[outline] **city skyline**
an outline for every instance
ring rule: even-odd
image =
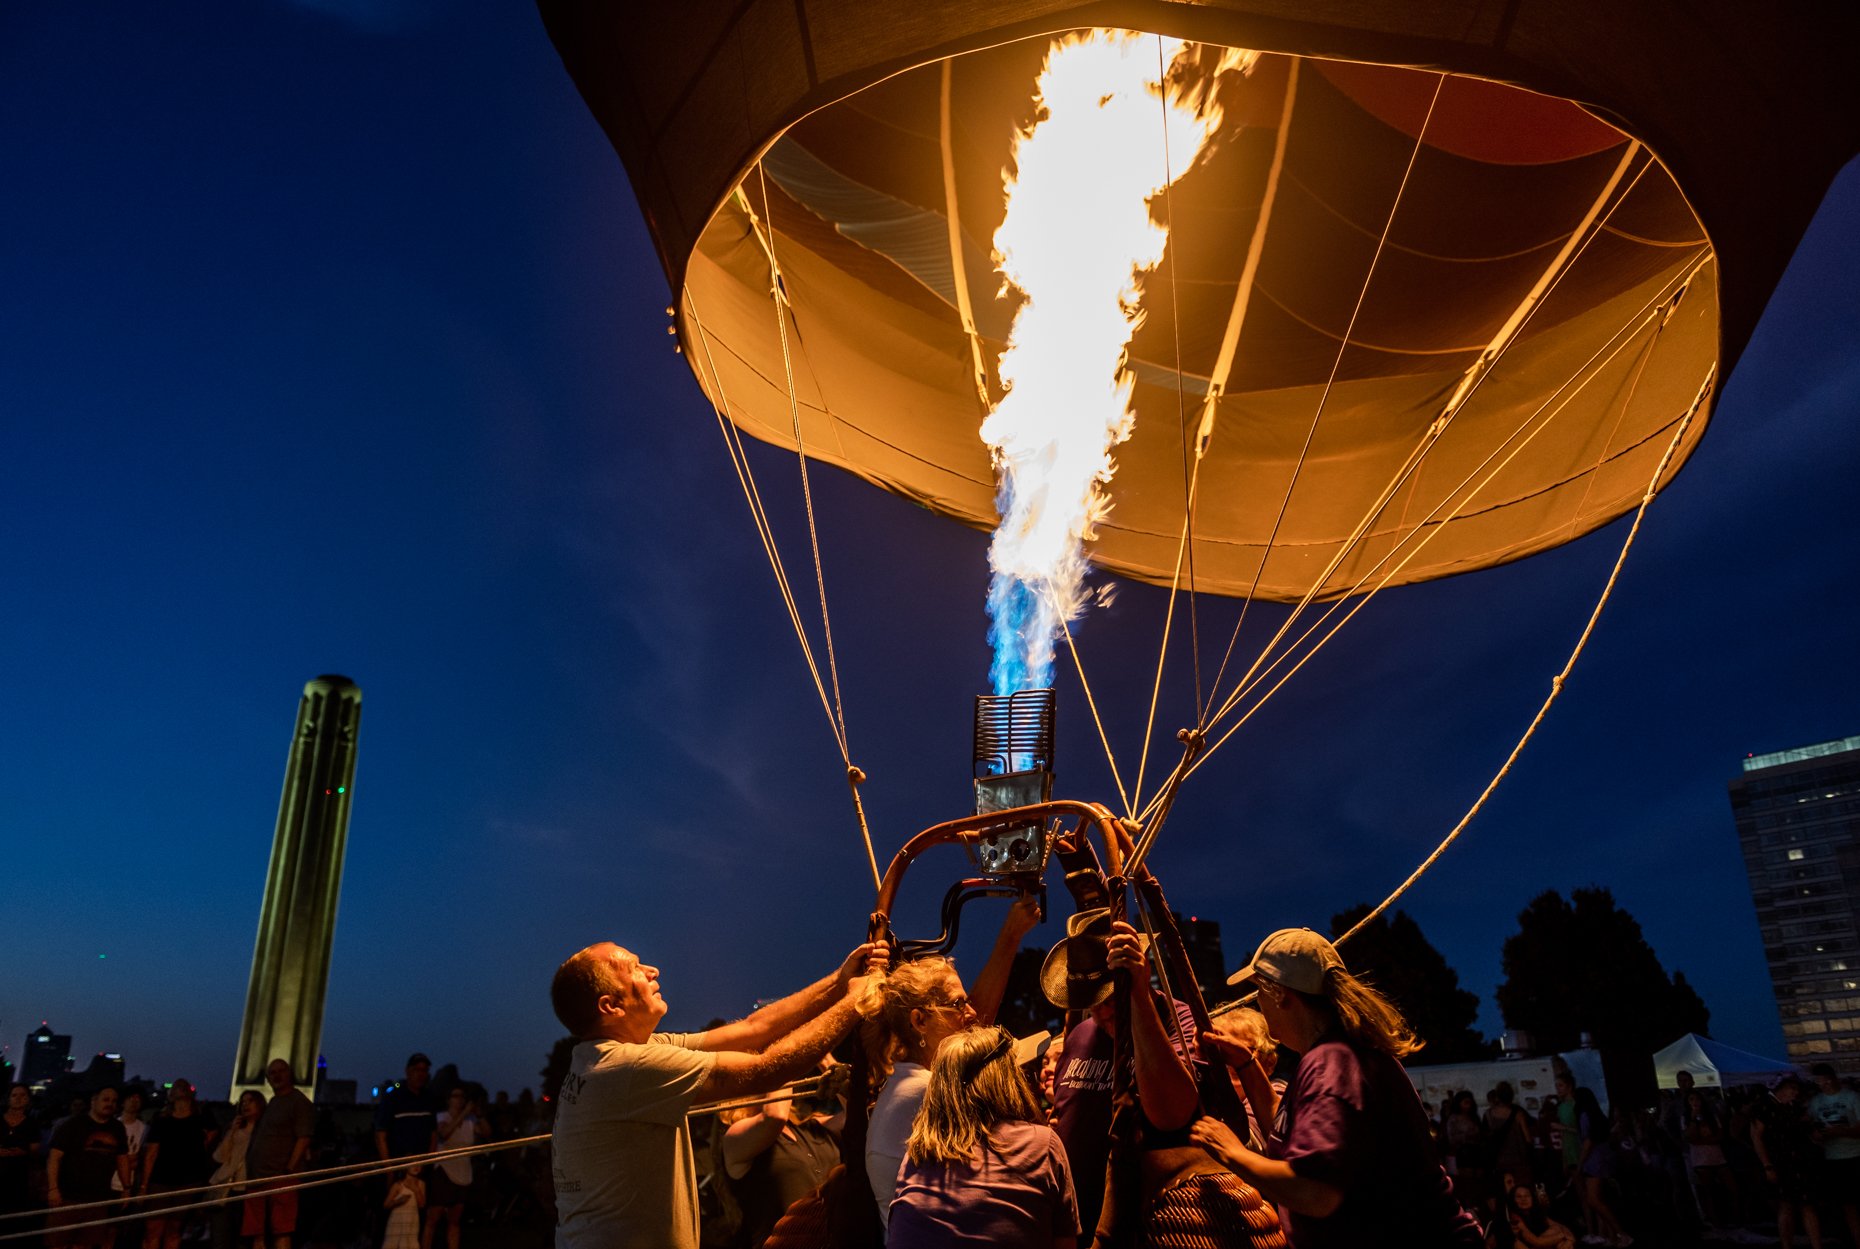
[[[13,539],[0,641],[14,660],[14,746],[0,755],[0,906],[17,938],[0,991],[0,1022],[52,1019],[81,1052],[123,1040],[139,1074],[219,1085],[233,1058],[285,754],[282,726],[306,676],[343,671],[370,692],[322,1042],[332,1070],[367,1087],[418,1049],[495,1088],[531,1087],[557,1035],[544,988],[557,960],[594,939],[617,938],[663,968],[670,1026],[693,1027],[818,977],[862,937],[872,884],[831,739],[707,406],[665,332],[668,295],[625,177],[529,8],[275,2],[88,18],[48,5],[14,15],[0,83],[14,193],[0,202],[9,315],[0,360],[17,420],[0,517]],[[1499,948],[1532,895],[1604,884],[1707,1001],[1714,1036],[1761,1053],[1782,1046],[1725,786],[1745,757],[1860,732],[1860,679],[1850,658],[1860,469],[1860,174],[1837,181],[1720,398],[1699,452],[1650,510],[1619,587],[1560,703],[1468,833],[1402,903],[1481,1001],[1483,1030],[1495,1036]],[[1525,727],[1586,620],[1625,534],[1622,522],[1543,556],[1382,596],[1186,789],[1152,860],[1176,909],[1218,921],[1235,967],[1265,933],[1382,899],[1466,812]],[[881,863],[910,833],[965,809],[970,698],[986,689],[985,539],[824,467],[811,477],[852,745]],[[1124,584],[1078,633],[1100,708],[1124,758],[1141,739],[1166,595]],[[1103,800],[1116,792],[1075,678],[1060,686],[1059,792]],[[814,594],[793,455],[748,447],[804,608]],[[899,935],[925,934],[958,856],[915,868]],[[1186,660],[1167,672],[1158,736],[1170,742],[1194,693]],[[1238,609],[1201,599],[1211,665]]]

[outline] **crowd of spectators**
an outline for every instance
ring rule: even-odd
[[[1480,1101],[1469,1091],[1458,1093],[1431,1115],[1430,1128],[1462,1204],[1481,1219],[1492,1249],[1548,1249],[1553,1245],[1655,1246],[1707,1239],[1793,1248],[1802,1235],[1817,1249],[1836,1231],[1848,1246],[1860,1246],[1860,1093],[1843,1084],[1832,1067],[1818,1064],[1807,1079],[1787,1075],[1773,1087],[1699,1088],[1687,1072],[1650,1107],[1611,1106],[1605,1113],[1596,1095],[1559,1071],[1555,1091],[1533,1113],[1518,1104],[1510,1084],[1500,1083]]]
[[[8,1087],[0,1120],[0,1235],[8,1249],[181,1249],[185,1245],[250,1249],[459,1249],[462,1224],[529,1230],[518,1243],[547,1244],[553,1220],[547,1141],[388,1169],[393,1159],[547,1135],[549,1105],[526,1089],[515,1098],[454,1079],[436,1089],[427,1056],[416,1053],[374,1106],[315,1105],[297,1086],[288,1062],[270,1064],[267,1091],[246,1090],[235,1103],[205,1103],[189,1080],[107,1087],[54,1106],[22,1084]],[[348,1165],[365,1174],[298,1190],[284,1181]]]
[[[1449,1178],[1451,1198],[1470,1215],[1487,1249],[1576,1249],[1577,1245],[1660,1246],[1715,1243],[1860,1246],[1860,1095],[1823,1065],[1806,1078],[1791,1076],[1770,1087],[1696,1089],[1689,1075],[1649,1106],[1610,1105],[1559,1069],[1554,1093],[1527,1107],[1508,1083],[1424,1108],[1426,1140]],[[993,1073],[1009,1051],[999,1031],[979,1025],[952,971],[940,960],[903,976],[891,991],[893,1026],[899,1062],[913,1104],[905,1131],[919,1152],[890,1143],[899,1135],[881,1109],[866,1162],[898,1179],[871,1188],[892,1223],[888,1244],[965,1243],[951,1226],[1038,1214],[1079,1228],[1077,1244],[1090,1245],[1094,1218],[1081,1219],[1083,1167],[1103,1168],[1103,1152],[1068,1165],[1065,1137],[1033,1132],[1027,1123],[1061,1124],[1067,1051],[1089,1077],[1108,1067],[1087,1044],[1062,1036],[1039,1055],[1022,1054],[1026,1087],[1037,1101],[1036,1118],[1019,1099],[1019,1087]],[[716,1131],[715,1168],[705,1185],[704,1243],[722,1249],[758,1249],[782,1210],[828,1176],[845,1110],[825,1088],[801,1108],[786,1102],[732,1111]],[[1242,1009],[1219,1020],[1206,1048],[1224,1058],[1247,1093],[1253,1143],[1272,1135],[1269,1120],[1297,1077],[1301,1056],[1279,1048],[1284,1019],[1270,1036],[1259,1013]],[[947,1069],[951,1102],[930,1123],[926,1097],[939,1064]],[[1085,1038],[1107,1015],[1077,1011],[1071,1030]],[[1022,1234],[1013,1243],[1064,1244],[1049,1228],[1035,1241]],[[790,1186],[775,1195],[770,1176],[784,1173]],[[1003,1143],[993,1151],[975,1146],[976,1134]],[[1426,1175],[1417,1169],[1408,1187],[1427,1190]],[[1233,1170],[1247,1173],[1237,1148]],[[1198,1130],[1203,1143],[1226,1139]],[[986,1189],[1010,1198],[986,1201]]]
[[[1528,1105],[1507,1082],[1416,1109],[1420,1150],[1403,1158],[1402,1192],[1376,1189],[1394,1170],[1396,1117],[1385,1120],[1367,1169],[1352,1172],[1338,1121],[1298,1123],[1299,1108],[1369,1090],[1365,1105],[1410,1087],[1391,1062],[1403,1052],[1399,1015],[1377,1028],[1341,1024],[1339,989],[1352,983],[1324,942],[1255,964],[1261,1009],[1228,1013],[1198,1047],[1200,1064],[1225,1063],[1243,1100],[1238,1133],[1208,1119],[1195,1091],[1157,1078],[1151,1058],[1171,1055],[1192,1024],[1158,992],[1130,1003],[1143,1165],[1136,1209],[1153,1219],[1171,1192],[1234,1227],[1263,1207],[1266,1246],[1283,1225],[1293,1249],[1321,1246],[1342,1216],[1369,1230],[1413,1197],[1403,1221],[1427,1214],[1435,1177],[1463,1214],[1437,1219],[1443,1230],[1475,1226],[1485,1249],[1647,1248],[1710,1242],[1860,1247],[1860,1095],[1825,1065],[1767,1087],[1697,1088],[1687,1073],[1653,1105],[1609,1105],[1559,1067],[1553,1094]],[[546,1135],[552,1104],[435,1076],[430,1059],[416,1052],[373,1107],[313,1106],[282,1061],[271,1064],[268,1093],[248,1089],[233,1105],[201,1102],[190,1081],[102,1089],[54,1108],[22,1085],[8,1088],[0,1118],[0,1234],[26,1249],[180,1249],[192,1243],[217,1249],[459,1249],[463,1228],[517,1229],[500,1243],[549,1243],[556,1211],[548,1141],[435,1158],[431,1155]],[[1141,969],[1145,948],[1120,924],[1090,979],[1078,964],[1055,959],[1048,991],[1069,1010],[1070,1028],[1037,1052],[986,1023],[1000,994],[993,967],[979,977],[975,1003],[946,959],[919,960],[882,979],[860,1045],[879,1056],[880,1091],[858,1176],[891,1244],[1016,1243],[1060,1249],[1090,1245],[1103,1189],[1112,1097],[1110,968]],[[849,1195],[841,1159],[846,1067],[829,1062],[804,1091],[697,1114],[702,1242],[712,1249],[794,1244],[795,1213]],[[373,1173],[297,1190],[287,1180],[352,1164]],[[1298,1168],[1299,1149],[1335,1150],[1338,1169]],[[998,943],[1011,951],[1029,918],[1016,911]],[[1297,956],[1316,969],[1303,989]],[[1076,1129],[1089,1119],[1093,1146]]]

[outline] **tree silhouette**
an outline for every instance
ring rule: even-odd
[[[1654,1051],[1688,1032],[1705,1032],[1710,1013],[1682,974],[1670,979],[1633,917],[1618,906],[1607,888],[1575,889],[1567,900],[1552,890],[1537,897],[1519,915],[1519,931],[1504,942],[1503,955],[1504,982],[1497,988],[1496,999],[1508,1027],[1529,1032],[1540,1048],[1561,1050],[1576,1047],[1585,1031],[1598,1047]]]
[[[1572,890],[1568,901],[1552,890],[1534,898],[1519,916],[1519,930],[1503,944],[1504,979],[1495,996],[1508,1027],[1528,1032],[1539,1051],[1575,1049],[1586,1032],[1601,1052],[1611,1091],[1618,1096],[1649,1094],[1653,1088],[1651,1054],[1689,1032],[1706,1033],[1710,1012],[1680,972],[1669,978],[1634,918],[1616,904],[1609,889],[1596,887]]]
[[[1457,974],[1408,914],[1400,911],[1378,917],[1352,938],[1342,950],[1348,969],[1391,998],[1426,1044],[1416,1061],[1428,1064],[1479,1060],[1493,1056],[1493,1047],[1475,1027],[1479,1004],[1478,996],[1460,987]],[[1359,904],[1331,918],[1332,935],[1344,933],[1371,910],[1369,904]]]

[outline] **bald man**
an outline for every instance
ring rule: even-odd
[[[698,1192],[687,1114],[692,1104],[765,1094],[809,1073],[858,1020],[857,1006],[868,977],[885,969],[886,952],[869,944],[856,947],[835,973],[738,1021],[696,1034],[659,1033],[656,1028],[669,1009],[659,989],[659,970],[611,941],[581,949],[559,967],[550,988],[555,1014],[577,1040],[561,1090],[553,1132],[558,1249],[699,1249]]]

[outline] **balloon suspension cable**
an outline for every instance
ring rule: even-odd
[[[686,302],[716,397],[713,405],[720,429],[759,537],[821,704],[837,743],[839,739],[839,729],[825,683],[814,653],[751,466],[737,429],[727,415],[731,405],[711,347],[711,339],[694,296],[686,292]]]
[[[1181,447],[1184,513],[1184,534],[1182,546],[1186,552],[1190,631],[1197,723],[1204,721],[1206,710],[1201,672],[1194,548],[1194,473],[1189,452],[1188,417],[1183,376],[1178,281],[1176,220],[1173,211],[1173,174],[1169,135],[1169,107],[1163,36],[1156,35],[1158,67],[1158,94],[1164,166],[1163,199],[1169,241],[1163,253],[1167,263],[1174,356],[1175,391]],[[1175,589],[1173,580],[1169,614],[1173,618]],[[1167,650],[1168,627],[1166,623],[1161,650]],[[1140,760],[1137,790],[1140,799],[1142,764]],[[1144,755],[1147,759],[1147,729]],[[1159,655],[1159,680],[1162,663]]]
[[[868,858],[876,892],[882,884],[860,789],[866,775],[851,762],[850,742],[841,693],[822,558],[795,381],[787,323],[794,311],[774,248],[774,235],[765,167],[758,161],[757,172],[763,203],[763,230],[758,232],[770,264],[771,289],[782,352],[785,379],[811,551],[816,579],[828,673],[832,691],[832,711],[836,740],[846,769],[855,817]]]
[[[1473,821],[1516,762],[1565,688],[1615,588],[1650,505],[1658,497],[1659,487],[1690,426],[1711,395],[1715,383],[1717,365],[1711,365],[1692,402],[1676,425],[1673,435],[1647,487],[1602,590],[1563,667],[1553,676],[1548,694],[1507,757],[1460,820],[1415,870],[1373,909],[1334,942],[1344,944],[1379,917],[1430,870]],[[1249,1003],[1256,995],[1250,994],[1214,1009],[1220,1015]]]
[[[1447,519],[1457,516],[1567,407],[1570,401],[1633,341],[1633,334],[1652,325],[1657,330],[1647,352],[1689,288],[1690,280],[1710,258],[1709,249],[1677,282],[1649,299],[1614,336],[1620,342],[1598,348],[1558,389],[1523,419],[1518,428],[1455,486],[1431,512],[1367,571],[1251,685],[1236,689],[1236,697],[1257,687],[1400,553],[1401,557],[1360,600],[1243,714],[1216,739],[1190,769],[1190,775],[1206,763],[1284,684],[1373,599],[1447,527],[1433,522],[1462,489],[1485,473],[1454,506]],[[1522,437],[1522,441],[1500,459],[1506,446]],[[1495,459],[1498,466],[1486,471]]]
[[[832,689],[835,730],[843,761],[850,766],[850,750],[839,680],[817,526],[795,382],[788,323],[794,312],[775,251],[766,175],[763,165],[758,161],[757,172],[763,203],[762,229],[757,232],[769,262],[772,300],[783,358],[784,375],[822,619],[824,640]]]
[[[1140,890],[1136,893],[1138,921],[1144,934],[1149,940],[1149,957],[1158,977],[1163,994],[1172,1003],[1177,1000],[1169,975],[1162,940],[1158,934],[1158,925],[1151,915],[1147,901]],[[1172,1008],[1166,1014],[1164,1022],[1173,1047],[1184,1062],[1193,1064],[1194,1057],[1175,1012]]]
[[[1192,762],[1205,746],[1205,736],[1199,729],[1185,728],[1178,731],[1177,737],[1184,747],[1182,756],[1159,792],[1141,829],[1141,834],[1125,866],[1125,875],[1133,879],[1138,875],[1173,805],[1182,783],[1191,770]]]
[[[875,892],[882,889],[882,878],[876,859],[873,841],[859,787],[866,781],[866,773],[856,765],[847,764],[847,777],[856,819],[862,837],[874,883]]]
[[[1264,180],[1254,228],[1214,365],[1197,432],[1190,500],[1191,513],[1198,494],[1199,471],[1214,437],[1220,404],[1232,374],[1275,207],[1283,174],[1296,105],[1302,58],[1291,58],[1272,153]],[[1265,568],[1264,551],[1247,596],[1243,598],[1235,629],[1208,689],[1218,691],[1244,625],[1251,599]],[[1196,727],[1208,728],[1208,707],[1203,705]],[[1308,451],[1308,444],[1293,471],[1292,482],[1296,481]],[[1182,541],[1188,540],[1185,524]],[[1178,551],[1178,575],[1182,557]]]
[[[1383,913],[1411,887],[1422,878],[1471,823],[1516,762],[1562,692],[1616,587],[1629,553],[1637,537],[1647,511],[1659,492],[1660,483],[1682,443],[1686,432],[1711,393],[1717,372],[1714,362],[1675,431],[1650,480],[1622,546],[1599,597],[1563,667],[1552,679],[1550,690],[1514,748],[1462,818],[1425,859],[1396,889],[1337,940],[1346,942]]]
[[[1059,610],[1057,599],[1048,586],[1049,602],[1060,625],[1077,675],[1109,766],[1126,818],[1134,818],[1135,809],[1122,779],[1115,753],[1112,747],[1073,634],[1064,613]]]
[[[1368,535],[1372,527],[1402,487],[1420,468],[1428,453],[1438,444],[1450,425],[1484,383],[1496,370],[1499,363],[1549,295],[1556,289],[1593,242],[1606,229],[1616,210],[1630,197],[1652,162],[1645,161],[1623,192],[1615,193],[1641,148],[1631,141],[1602,189],[1555,258],[1526,297],[1514,311],[1463,378],[1458,389],[1384,488],[1371,503],[1347,540],[1330,560],[1236,683],[1234,689],[1218,706],[1204,728],[1210,727],[1230,714],[1250,691],[1284,660],[1285,651],[1262,673],[1261,667],[1315,599],[1332,574]],[[1218,688],[1238,638],[1253,591],[1250,590],[1214,683]],[[1338,599],[1346,599],[1375,575],[1373,568]],[[1287,650],[1295,649],[1314,630],[1308,629]],[[1290,486],[1281,502],[1281,519],[1290,496]],[[1652,307],[1665,297],[1661,295],[1648,301],[1642,310]],[[1292,478],[1295,483],[1303,461],[1302,453]],[[1256,573],[1253,588],[1257,588],[1264,561]],[[1324,614],[1326,619],[1337,610],[1334,606]],[[1575,372],[1580,374],[1594,356]],[[1428,519],[1439,513],[1437,507]],[[1628,322],[1634,325],[1637,315]]]
[[[1285,489],[1237,621],[1213,684],[1216,692],[1237,643],[1246,615],[1262,579],[1268,556],[1284,522],[1293,493],[1308,458],[1318,428],[1332,392],[1411,179],[1448,75],[1442,72],[1438,78],[1386,216],[1347,323]],[[1225,713],[1231,700],[1210,718],[1204,714],[1196,727],[1206,730]],[[1320,577],[1306,597],[1308,602],[1324,578]]]
[[[860,790],[867,775],[852,762],[816,520],[799,409],[787,323],[793,313],[774,248],[766,173],[757,163],[764,212],[759,220],[748,197],[738,189],[737,198],[769,263],[772,298],[782,350],[786,386],[821,615],[827,672],[823,681],[769,523],[748,464],[747,455],[727,415],[729,406],[709,342],[693,300],[690,305],[720,402],[717,414],[771,565],[846,770],[855,819],[877,890],[881,879],[868,819]]]

